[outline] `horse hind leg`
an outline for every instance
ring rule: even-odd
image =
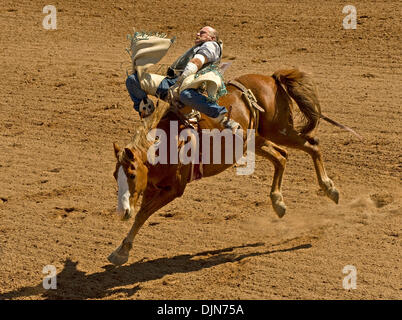
[[[308,153],[312,158],[314,165],[319,185],[326,195],[338,205],[339,199],[339,192],[334,185],[333,181],[329,178],[327,174],[324,166],[320,149],[318,143],[318,139],[312,138],[307,138],[302,135],[298,134],[295,130],[289,130],[286,135],[281,136],[277,139],[273,139],[274,141],[280,143],[278,144],[284,145],[304,151]],[[308,141],[312,139],[314,141]]]
[[[256,153],[270,160],[274,166],[274,173],[273,180],[271,188],[270,195],[272,206],[279,218],[282,218],[286,212],[286,208],[281,191],[281,187],[283,175],[285,169],[287,157],[287,152],[283,149],[269,141],[264,139],[260,142],[260,146],[256,149]]]
[[[328,197],[338,205],[339,199],[339,192],[334,185],[333,181],[329,178],[327,174],[324,166],[320,149],[317,143],[313,145],[307,141],[302,146],[305,151],[309,153],[313,160],[318,181],[321,188],[325,193],[327,197]]]

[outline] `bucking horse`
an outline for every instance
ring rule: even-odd
[[[313,162],[319,185],[327,197],[337,204],[339,200],[339,192],[325,170],[316,132],[321,119],[353,132],[353,130],[334,121],[322,114],[314,82],[311,76],[297,69],[286,69],[276,71],[270,76],[258,74],[246,74],[226,83],[227,94],[218,99],[218,104],[227,108],[231,118],[238,122],[243,129],[254,130],[255,153],[266,158],[273,164],[274,172],[270,193],[273,210],[279,217],[283,217],[286,211],[286,207],[281,191],[282,180],[286,165],[288,154],[284,147],[299,149],[309,154]],[[127,262],[135,237],[143,225],[151,215],[178,197],[182,196],[188,183],[194,180],[194,175],[200,172],[200,164],[176,162],[154,163],[149,158],[149,150],[157,144],[177,141],[179,148],[175,149],[168,146],[164,149],[169,153],[180,152],[180,140],[172,139],[171,134],[179,134],[188,127],[178,112],[174,112],[169,103],[160,101],[152,115],[142,120],[142,124],[129,144],[122,148],[114,143],[114,149],[116,160],[114,175],[118,184],[118,212],[124,220],[134,216],[134,223],[119,247],[107,259],[115,265],[121,265]],[[229,163],[216,163],[209,161],[202,164],[202,177],[213,176],[233,166],[235,162]],[[198,125],[199,129],[225,129],[210,118],[202,114]],[[214,148],[210,140],[210,158],[217,152],[223,157],[228,151],[222,141],[222,148]],[[149,134],[154,129],[164,130],[167,136],[162,141]],[[297,109],[304,119],[301,125],[296,125],[294,113]],[[172,120],[178,122],[178,133],[170,132]],[[244,147],[247,143],[248,135],[244,131],[241,136]],[[295,101],[297,108],[291,107]],[[235,149],[228,152],[235,154]],[[171,159],[172,153],[167,156]]]

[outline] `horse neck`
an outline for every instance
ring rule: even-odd
[[[170,143],[171,143],[172,134],[170,131],[170,121],[177,121],[178,135],[184,129],[180,127],[180,120],[174,113],[170,112],[159,122],[156,128],[162,130],[166,133],[167,151],[167,163],[160,163],[154,164],[150,163],[147,158],[146,165],[148,168],[148,179],[155,183],[157,183],[165,179],[170,176],[174,177],[177,170],[179,164],[174,163],[170,163],[171,153]]]

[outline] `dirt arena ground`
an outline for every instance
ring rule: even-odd
[[[401,299],[402,150],[400,141],[402,130],[401,14],[399,1],[351,1],[357,10],[357,29],[345,30],[342,26],[344,1],[283,0],[267,1],[204,1],[200,8],[199,1],[102,1],[86,0],[28,1],[0,0],[0,136],[0,299]],[[106,258],[120,243],[133,223],[119,221],[115,214],[117,186],[112,175],[115,164],[112,142],[127,143],[140,122],[125,88],[126,70],[130,69],[126,37],[133,29],[164,32],[178,39],[162,62],[169,63],[191,45],[196,31],[206,24],[218,29],[224,44],[224,60],[233,62],[225,77],[231,79],[245,73],[271,74],[281,67],[298,67],[313,74],[318,88],[323,113],[353,128],[365,138],[361,140],[322,121],[319,133],[326,169],[341,193],[340,204],[334,204],[319,191],[311,159],[304,153],[289,149],[289,159],[283,185],[283,195],[289,211],[281,220],[274,213],[268,197],[274,168],[264,159],[257,156],[255,174],[237,177],[234,169],[191,183],[182,197],[155,213],[144,226],[137,237],[128,264],[113,268]],[[57,7],[57,30],[49,31],[42,28],[43,8],[47,3]],[[45,265],[55,265],[57,272],[57,290],[45,290],[42,284]],[[356,290],[343,289],[343,268],[348,265],[356,267]]]

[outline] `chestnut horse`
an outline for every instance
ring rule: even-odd
[[[255,152],[273,162],[274,174],[270,193],[273,209],[280,218],[284,216],[286,208],[281,192],[281,185],[287,159],[287,152],[280,145],[302,150],[308,153],[312,158],[320,187],[331,200],[338,204],[339,193],[325,171],[319,146],[314,134],[321,118],[339,126],[343,126],[322,115],[314,84],[308,75],[296,69],[276,71],[271,77],[262,75],[252,74],[243,75],[235,79],[254,94],[259,106],[263,108],[264,112],[257,111],[259,115],[258,127],[255,128]],[[147,219],[155,212],[176,198],[182,195],[190,178],[192,168],[191,164],[150,164],[146,153],[152,143],[147,140],[147,133],[154,128],[162,129],[169,135],[169,123],[173,120],[179,120],[178,116],[171,112],[166,113],[169,104],[163,102],[150,117],[143,119],[144,126],[138,130],[131,143],[123,149],[114,144],[115,153],[117,161],[114,175],[118,183],[118,212],[126,219],[133,215],[139,198],[142,194],[141,206],[135,216],[133,225],[122,243],[108,258],[112,264],[121,265],[127,262],[134,238]],[[229,83],[227,86],[228,94],[219,99],[218,104],[230,109],[230,116],[241,125],[243,129],[249,128],[251,112],[239,89]],[[217,164],[203,164],[203,176],[213,176],[229,168],[232,164]],[[297,129],[293,119],[291,97],[295,101],[304,119],[302,127]],[[199,124],[203,129],[220,126],[212,119],[203,115]],[[225,153],[222,147],[221,154]]]

